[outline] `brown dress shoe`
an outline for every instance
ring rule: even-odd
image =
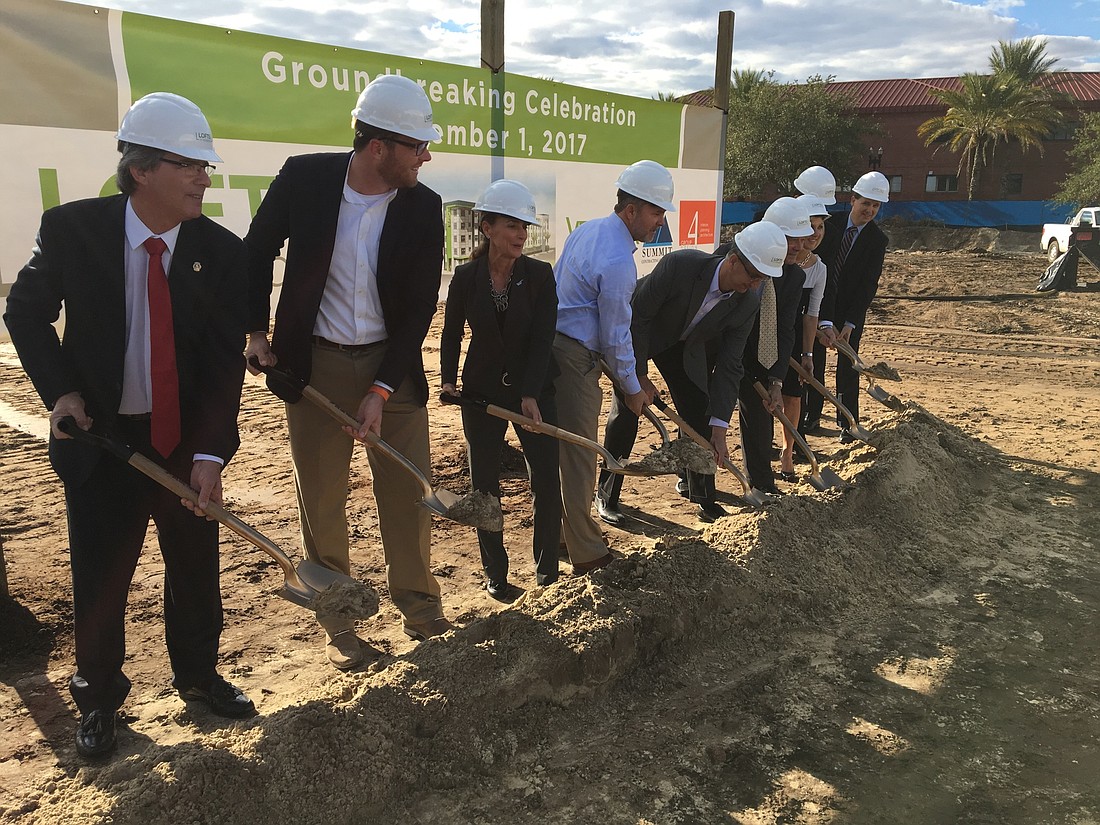
[[[349,670],[361,664],[364,658],[359,639],[354,630],[350,629],[333,635],[327,635],[327,642],[325,650],[328,659],[333,666],[340,670]]]
[[[609,550],[607,554],[591,561],[574,563],[572,566],[574,574],[581,575],[586,574],[594,570],[605,567],[610,564],[614,557]]]
[[[422,622],[412,622],[405,620],[403,624],[403,632],[412,639],[419,641],[424,641],[430,638],[443,635],[449,631],[454,630],[455,626],[442,616],[435,619]]]

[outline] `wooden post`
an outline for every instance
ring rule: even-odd
[[[492,107],[490,113],[490,128],[499,136],[495,144],[491,146],[490,169],[492,182],[504,177],[504,151],[503,142],[500,138],[504,130],[504,113],[503,104],[505,88],[504,61],[504,0],[482,0],[481,17],[482,50],[481,59],[482,66],[489,69],[492,73],[490,81],[493,97],[500,105]]]

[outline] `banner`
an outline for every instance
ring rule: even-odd
[[[256,34],[52,0],[6,0],[0,26],[0,140],[11,167],[5,199],[0,199],[0,299],[28,258],[42,211],[65,201],[115,193],[116,128],[131,102],[152,91],[171,91],[196,101],[210,121],[218,153],[225,159],[213,176],[203,212],[243,236],[270,182],[289,154],[351,150],[351,112],[360,91],[379,74],[401,74],[418,82],[431,100],[439,140],[431,146],[432,159],[421,169],[420,180],[442,195],[447,221],[447,270],[468,259],[476,235],[471,208],[478,194],[496,177],[522,180],[534,194],[543,225],[529,238],[529,253],[553,263],[564,239],[580,223],[612,212],[615,180],[624,167],[645,157],[660,162],[673,172],[680,211],[670,214],[658,238],[639,252],[639,272],[648,272],[664,253],[683,246],[713,249],[719,220],[721,114],[716,110],[609,93],[514,74]]]

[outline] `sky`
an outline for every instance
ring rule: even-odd
[[[1068,71],[1100,71],[1100,0],[987,0],[978,3],[941,0],[747,0],[735,6],[734,69],[774,70],[777,81],[801,81],[812,75],[833,76],[840,81],[948,76],[987,69],[989,54],[996,42],[1034,36],[1046,38],[1048,55],[1059,58],[1056,68]],[[509,72],[646,98],[662,93],[682,94],[713,86],[718,12],[729,4],[709,0],[505,0],[505,68]],[[406,0],[110,0],[92,5],[376,52],[474,66],[480,63],[480,0],[435,0],[413,4]]]

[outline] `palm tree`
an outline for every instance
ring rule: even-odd
[[[926,145],[943,140],[952,152],[960,152],[959,175],[968,170],[968,199],[972,199],[975,185],[982,169],[993,162],[998,143],[1018,142],[1024,152],[1033,147],[1043,154],[1042,139],[1064,120],[1060,110],[1070,98],[1042,85],[1058,59],[1045,56],[1046,40],[1026,38],[1015,42],[999,41],[990,54],[991,75],[966,74],[961,77],[959,90],[932,90],[932,94],[949,108],[944,115],[929,119],[918,128],[918,134],[926,138]]]
[[[1047,41],[1033,38],[1027,38],[1014,42],[998,41],[998,45],[992,50],[990,57],[990,66],[994,74],[1017,79],[1029,85],[1033,85],[1051,73],[1051,69],[1058,62],[1057,58],[1047,57],[1045,51]]]

